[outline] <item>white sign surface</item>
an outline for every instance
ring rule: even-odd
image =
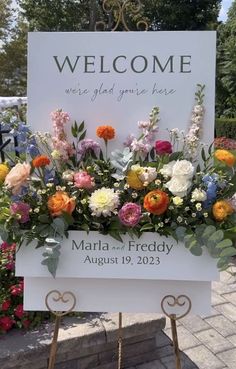
[[[116,127],[116,139],[112,141],[112,149],[116,147],[120,148],[129,133],[137,134],[137,122],[141,120],[147,120],[151,110],[155,105],[160,107],[160,121],[159,138],[168,138],[167,129],[176,128],[187,130],[189,126],[197,83],[206,85],[204,104],[206,108],[206,113],[203,134],[203,141],[210,144],[213,140],[214,120],[215,63],[215,32],[209,31],[180,32],[107,32],[77,33],[29,33],[28,79],[28,122],[35,130],[46,131],[52,131],[52,124],[50,120],[51,111],[61,108],[69,113],[73,121],[80,121],[84,120],[87,128],[87,137],[96,139],[96,126],[103,124],[108,124]]]
[[[57,272],[57,278],[105,278],[128,279],[180,280],[210,281],[218,279],[219,275],[216,265],[216,261],[205,251],[201,257],[197,257],[193,255],[186,249],[182,243],[178,243],[171,237],[162,237],[155,233],[145,233],[138,239],[132,239],[128,236],[123,236],[123,243],[120,242],[107,235],[105,236],[95,232],[88,233],[80,231],[69,231],[69,239],[64,239],[62,243],[61,254]],[[50,274],[45,266],[41,264],[43,249],[41,248],[35,249],[34,243],[27,246],[22,246],[16,255],[16,275],[20,276],[35,277],[48,277]]]
[[[76,299],[75,311],[86,311],[115,312],[120,311],[134,313],[162,313],[161,306],[161,301],[165,296],[170,295],[177,297],[184,294],[188,296],[193,304],[189,314],[195,314],[206,315],[211,313],[211,282],[177,281],[170,281],[138,280],[131,280],[97,279],[45,278],[25,278],[24,293],[24,310],[47,310],[45,303],[45,297],[50,291],[57,290],[62,294],[67,291],[71,291],[74,295]],[[68,299],[68,304],[53,301],[53,297],[59,296],[51,293],[52,298],[48,299],[50,308],[56,311],[64,311],[71,307],[73,302],[69,295],[64,296]],[[184,306],[180,307],[176,306],[168,312],[180,315],[187,311],[188,306],[187,301]]]

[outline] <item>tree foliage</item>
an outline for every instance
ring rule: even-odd
[[[11,0],[1,0],[0,3],[0,40],[2,40],[3,41],[6,37],[10,27],[12,15],[13,15],[11,9]]]
[[[14,23],[15,25],[10,38],[6,38],[3,48],[0,51],[0,95],[18,95],[26,93],[26,32],[29,28],[30,31],[93,31],[97,20],[106,22],[111,28],[112,24],[112,17],[105,12],[102,6],[103,0],[17,0],[21,10],[21,17]],[[144,18],[149,25],[149,30],[194,30],[213,29],[216,25],[221,0],[142,0],[143,6],[138,14],[130,14],[128,21],[131,29],[136,29],[136,22]],[[11,0],[0,0],[0,35],[4,33],[9,34],[10,21],[11,11],[10,10]],[[137,0],[131,0],[132,4],[137,4]],[[126,12],[129,13],[131,7],[129,7]]]
[[[220,116],[236,117],[236,0],[234,1],[229,9],[227,23],[220,25],[218,35],[218,43],[217,66],[217,102],[216,106],[217,110],[217,115]]]

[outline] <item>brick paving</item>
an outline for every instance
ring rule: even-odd
[[[212,312],[211,316],[202,317],[196,316],[187,316],[178,322],[178,329],[179,345],[181,350],[182,364],[182,369],[236,369],[236,277],[224,271],[221,275],[221,282],[213,282],[212,287]],[[137,365],[134,369],[176,369],[173,353],[173,348],[171,344],[171,330],[167,320],[167,324],[163,334],[162,341],[166,343],[160,347],[159,355],[156,360],[151,361],[147,364]],[[232,267],[231,271],[236,274],[236,267]],[[168,339],[163,341],[163,337]]]

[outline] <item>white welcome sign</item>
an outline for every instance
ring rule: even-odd
[[[214,109],[216,37],[214,32],[180,32],[52,33],[29,33],[28,73],[28,123],[37,131],[52,131],[50,116],[51,110],[62,109],[70,114],[72,121],[85,121],[88,138],[96,139],[96,126],[103,124],[112,125],[116,130],[116,137],[112,142],[111,149],[122,148],[122,144],[130,133],[137,134],[137,121],[148,119],[149,113],[154,106],[160,107],[159,139],[168,139],[167,129],[178,128],[186,131],[189,127],[197,84],[206,84],[204,104],[206,109],[203,131],[203,142],[212,143],[214,135]],[[70,237],[62,246],[62,253],[56,279],[51,278],[46,269],[40,265],[42,249],[36,250],[32,244],[21,249],[17,256],[17,274],[25,276],[24,304],[26,310],[46,310],[45,297],[50,290],[70,291],[75,294],[77,302],[75,309],[85,311],[161,312],[161,301],[165,295],[172,294],[176,296],[187,294],[193,303],[192,313],[206,314],[210,311],[211,280],[217,279],[218,275],[214,261],[205,251],[201,258],[193,256],[181,244],[177,244],[172,238],[168,239],[156,235],[144,234],[140,240],[132,240],[125,236],[123,245],[109,238],[93,233],[88,236],[81,232],[71,233]],[[64,306],[57,303],[54,310],[65,310]]]
[[[203,32],[129,32],[53,33],[29,33],[28,75],[28,122],[35,130],[52,131],[50,116],[51,111],[61,108],[69,113],[73,121],[84,121],[87,129],[87,137],[95,138],[96,125],[107,124],[116,127],[116,139],[112,141],[112,148],[120,148],[129,133],[137,133],[137,122],[141,120],[147,120],[151,110],[155,105],[160,107],[160,122],[159,137],[168,138],[167,129],[176,128],[186,130],[189,126],[196,88],[196,84],[206,84],[204,103],[206,107],[206,114],[204,122],[203,141],[210,144],[213,140],[214,126],[216,33],[211,31]]]

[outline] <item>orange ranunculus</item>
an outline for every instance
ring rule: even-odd
[[[115,136],[115,130],[112,126],[104,125],[105,126],[101,126],[97,127],[96,132],[96,133],[99,138],[103,138],[105,141],[113,139]]]
[[[169,204],[169,198],[167,194],[163,191],[159,190],[153,190],[146,195],[144,199],[144,208],[149,212],[156,215],[160,215],[164,213],[167,209]]]
[[[212,210],[214,218],[218,221],[223,221],[227,216],[231,215],[234,211],[233,207],[225,200],[222,200],[218,201],[213,205]]]
[[[47,156],[43,155],[39,155],[35,157],[32,161],[32,166],[35,168],[43,167],[50,164],[50,160]]]
[[[70,214],[74,211],[76,204],[74,199],[69,197],[69,196],[66,192],[62,191],[57,191],[55,194],[49,197],[47,205],[50,212],[52,216],[59,216],[64,212],[66,212]]]
[[[217,149],[219,150],[216,150],[214,155],[216,159],[217,159],[222,162],[224,162],[227,166],[232,167],[236,162],[236,158],[230,151],[222,149]]]

